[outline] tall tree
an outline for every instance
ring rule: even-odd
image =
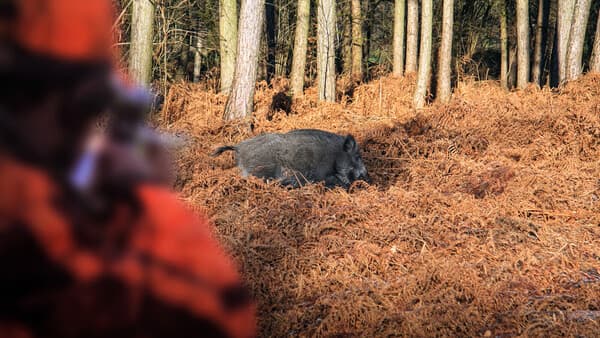
[[[552,48],[551,53],[549,72],[549,79],[550,85],[553,89],[559,85],[559,67],[558,62],[559,64],[558,57],[558,23],[559,22],[555,21],[554,28],[554,35]]]
[[[363,41],[362,32],[362,25],[361,4],[360,0],[351,0],[352,33],[352,77],[357,80],[362,80],[363,75],[362,70]]]
[[[238,37],[237,0],[219,0],[219,23],[220,59],[220,68],[221,92],[228,94],[230,92],[233,80],[236,62],[236,56]]]
[[[432,0],[422,0],[421,7],[421,39],[420,44],[419,67],[418,71],[417,84],[413,101],[415,108],[419,109],[424,106],[427,93],[427,88],[430,80],[431,66],[432,44],[433,11]]]
[[[567,62],[566,69],[566,80],[573,80],[579,77],[582,72],[582,61],[585,36],[591,5],[591,0],[577,0],[574,8],[572,25],[570,31],[568,48],[566,62]]]
[[[341,51],[342,57],[342,73],[348,75],[352,75],[352,21],[351,8],[348,6],[341,6],[339,14],[341,18],[339,23],[343,30]]]
[[[179,62],[177,66],[175,77],[176,81],[184,81],[187,77],[187,73],[189,61],[189,56],[191,48],[186,41],[187,36],[182,39],[180,46],[180,53]]]
[[[515,46],[510,46],[509,50],[508,63],[509,67],[507,80],[508,84],[508,88],[515,88],[517,85],[517,67],[518,69],[517,62],[517,47]]]
[[[319,0],[318,9],[318,16],[317,62],[319,101],[335,102],[335,81],[336,77],[335,70],[335,47],[336,23],[335,0]]]
[[[229,120],[250,116],[253,110],[253,102],[255,87],[258,65],[258,58],[261,36],[263,30],[264,0],[242,0],[240,16],[237,55],[233,83],[225,108],[224,119]]]
[[[408,73],[417,72],[418,41],[418,29],[419,25],[418,0],[407,0],[407,25],[406,32],[407,30],[406,53],[406,61],[405,72]]]
[[[393,75],[398,76],[402,76],[404,72],[404,50],[405,28],[405,10],[406,0],[395,0],[394,13],[394,21],[393,44]]]
[[[152,78],[153,34],[154,17],[155,9],[151,0],[133,0],[131,31],[131,41],[129,63],[129,69],[133,78],[137,83],[147,85],[151,82]]]
[[[538,8],[536,28],[534,55],[532,70],[532,81],[542,86],[543,85],[542,76],[544,67],[543,60],[545,59],[544,52],[546,49],[549,11],[550,0],[538,0]]]
[[[372,39],[373,27],[374,26],[373,21],[374,10],[373,8],[374,4],[374,0],[364,0],[365,4],[365,11],[366,15],[365,20],[368,23],[364,27],[363,55],[371,56]]]
[[[443,0],[443,7],[442,30],[442,37],[439,55],[439,64],[437,88],[437,95],[439,100],[444,103],[449,101],[451,96],[451,71],[452,49],[452,45],[454,21],[454,0]]]
[[[557,30],[556,34],[557,40],[558,71],[558,82],[562,83],[566,78],[567,52],[569,43],[569,39],[573,16],[573,12],[576,0],[559,0],[557,10]]]
[[[267,83],[271,83],[270,82],[275,73],[275,66],[276,43],[276,37],[275,30],[276,32],[275,13],[275,4],[274,0],[266,0],[265,7],[266,36],[267,48],[266,76]]]
[[[290,4],[279,1],[277,7],[277,12],[276,16],[277,20],[276,30],[275,59],[275,76],[284,77],[288,75],[289,71],[290,52],[293,47],[293,39],[291,39],[292,21],[291,19]]]
[[[590,71],[598,73],[600,73],[600,13],[599,13],[597,21],[595,36],[592,52],[592,55],[590,61]]]
[[[530,51],[529,50],[529,21],[528,0],[517,0],[517,54],[517,62],[518,66],[517,73],[517,86],[522,89],[526,87],[529,80]]]
[[[508,42],[508,25],[506,5],[506,0],[499,0],[501,39],[500,38],[501,48],[500,73],[500,83],[503,88],[508,88],[509,63]]]
[[[307,47],[307,42],[309,29],[310,9],[310,0],[298,0],[297,19],[293,55],[290,85],[290,90],[293,97],[303,96],[304,79],[306,65]]]
[[[202,58],[203,38],[201,34],[201,22],[198,18],[197,26],[197,30],[195,38],[195,45],[193,50],[194,52],[194,63],[193,78],[193,82],[196,83],[200,81],[201,69]]]

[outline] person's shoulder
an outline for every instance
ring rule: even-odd
[[[226,285],[239,282],[237,268],[230,257],[215,237],[213,225],[204,214],[192,211],[176,194],[168,189],[155,186],[140,186],[137,191],[142,210],[142,214],[136,229],[136,243],[140,245],[154,256],[164,262],[168,262],[195,274],[201,275],[210,280],[218,281]]]

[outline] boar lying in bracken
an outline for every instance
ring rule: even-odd
[[[311,182],[324,182],[327,187],[341,186],[348,189],[355,180],[370,181],[366,168],[362,160],[357,142],[352,135],[343,136],[324,131],[311,129],[299,129],[284,134],[276,133],[263,134],[244,141],[234,146],[226,146],[220,147],[213,152],[212,156],[217,156],[226,151],[235,151],[237,165],[241,170],[243,176],[251,175],[265,179],[277,179],[284,185],[299,187]]]

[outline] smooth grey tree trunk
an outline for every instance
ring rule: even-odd
[[[253,109],[253,102],[258,65],[258,59],[264,15],[264,0],[242,0],[240,16],[237,55],[234,76],[230,94],[226,103],[224,117],[226,120],[230,120],[249,117],[252,113]]]
[[[421,37],[420,46],[419,67],[418,71],[417,84],[413,101],[415,108],[418,109],[422,108],[425,104],[427,92],[427,88],[430,80],[431,66],[432,42],[433,11],[432,4],[432,0],[423,0],[421,10]]]
[[[585,35],[591,6],[591,0],[577,0],[574,8],[572,25],[570,30],[569,43],[567,53],[567,60],[566,58],[567,65],[565,77],[568,81],[576,79],[582,74],[582,65],[583,51],[585,39]]]
[[[451,96],[451,71],[452,49],[452,45],[454,21],[454,0],[443,0],[442,39],[439,54],[439,64],[437,88],[438,101],[445,103],[449,101]]]
[[[149,0],[133,0],[131,30],[131,42],[129,60],[129,69],[133,79],[139,84],[145,85],[149,85],[152,79],[153,35],[154,16],[155,10],[153,3]]]
[[[219,0],[219,22],[220,56],[220,68],[221,92],[227,94],[230,92],[235,70],[238,32],[237,4],[236,0]]]
[[[200,28],[201,28],[201,23],[199,19],[197,24],[198,30],[195,38],[194,55],[194,63],[193,78],[193,82],[196,83],[200,81],[201,70],[202,56],[203,41]]]
[[[593,46],[592,55],[590,61],[590,71],[593,72],[600,73],[600,13],[598,16],[597,22],[594,42]]]
[[[567,51],[568,49],[570,32],[572,23],[575,0],[558,0],[557,17],[557,33],[558,71],[559,84],[562,84],[566,80]]]
[[[417,71],[418,47],[418,33],[419,23],[418,0],[407,0],[407,25],[406,32],[407,30],[406,53],[406,60],[405,73],[412,73]]]
[[[518,88],[522,89],[526,87],[529,81],[530,54],[529,45],[529,21],[528,0],[517,0],[517,62],[518,66],[517,73],[517,84]]]
[[[544,66],[543,62],[544,58],[544,52],[546,49],[548,22],[549,8],[550,4],[549,0],[538,0],[538,9],[536,26],[536,30],[534,54],[531,79],[534,82],[541,86],[543,85],[542,76]]]
[[[405,30],[406,0],[395,0],[394,13],[394,22],[393,45],[393,76],[402,76],[404,72],[404,52]]]
[[[293,97],[298,97],[303,95],[304,80],[307,54],[307,44],[309,28],[310,10],[310,0],[299,0],[298,2],[297,19],[293,55],[290,85],[290,90]]]
[[[352,78],[356,80],[362,80],[363,75],[362,64],[363,42],[362,29],[362,25],[361,4],[360,0],[351,0],[352,33]]]
[[[335,102],[335,81],[336,77],[335,70],[335,35],[336,23],[335,0],[319,0],[318,3],[317,51],[317,63],[318,81],[319,101]]]

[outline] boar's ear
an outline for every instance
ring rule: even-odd
[[[352,135],[348,135],[345,139],[344,143],[343,148],[345,152],[352,153],[356,151],[357,149],[357,144],[353,136]]]

